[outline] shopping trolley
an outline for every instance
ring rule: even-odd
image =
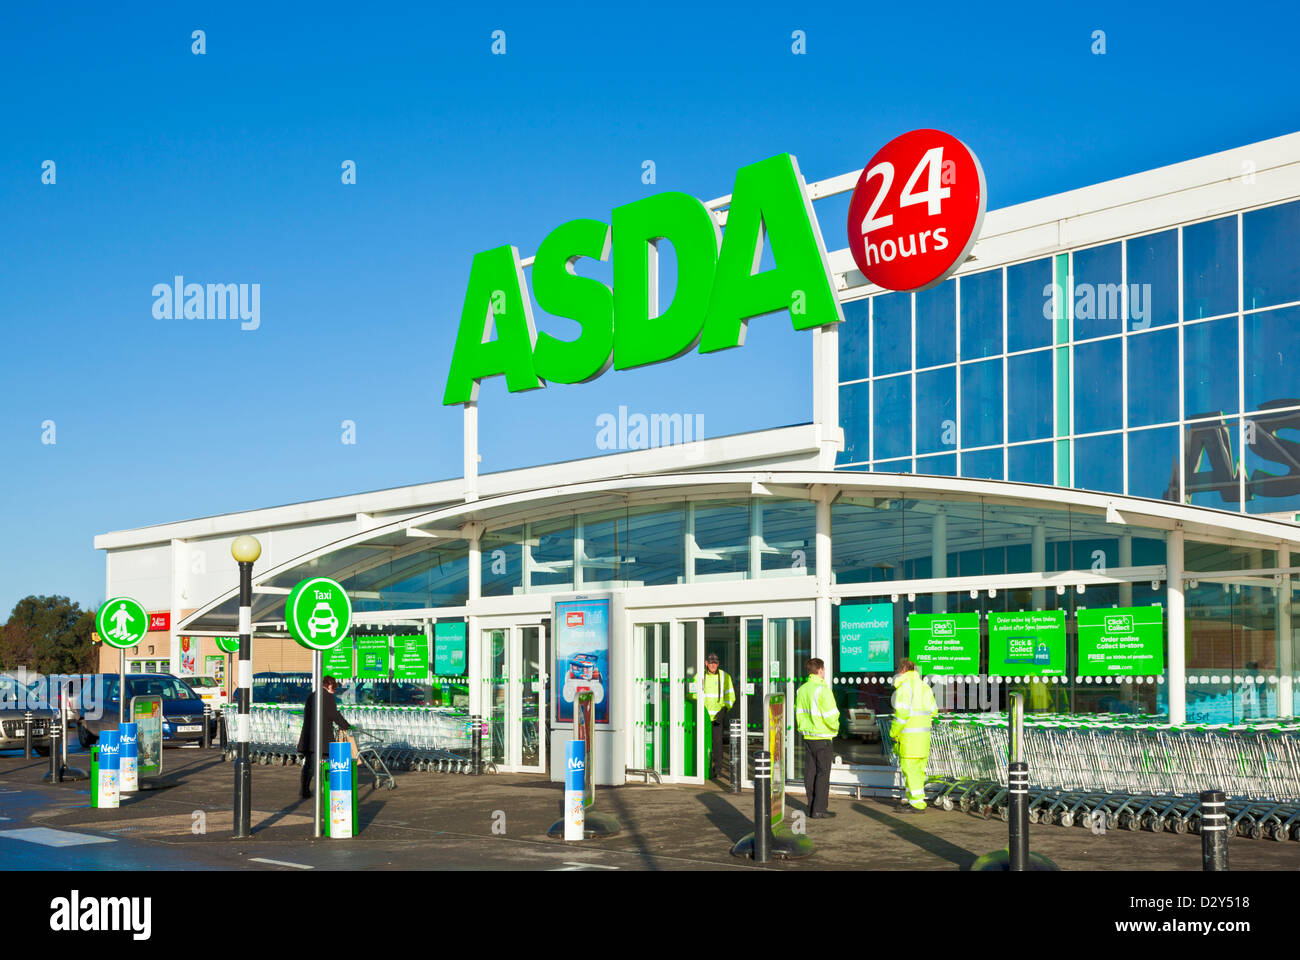
[[[396,781],[385,761],[384,756],[388,749],[388,740],[392,732],[386,728],[363,728],[354,724],[351,729],[357,750],[357,761],[373,775],[376,789],[383,787],[391,791],[397,787]]]

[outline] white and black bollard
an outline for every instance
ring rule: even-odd
[[[33,756],[33,717],[31,711],[26,711],[24,718],[24,759],[30,760]]]
[[[1009,763],[1008,773],[1009,857],[1008,869],[1017,873],[1029,870],[1028,828],[1029,824],[1028,813],[1029,772],[1028,764],[1023,761],[1014,761]]]
[[[742,793],[741,745],[743,733],[742,723],[739,719],[731,721],[730,728],[729,762],[730,768],[730,792],[734,794]]]
[[[754,802],[755,806],[754,821],[753,850],[752,860],[757,863],[769,862],[771,853],[770,815],[771,807],[771,756],[769,752],[760,750],[754,754]]]
[[[58,739],[60,732],[57,725],[52,723],[50,727],[49,752],[51,761],[48,775],[49,783],[62,783],[62,756]]]
[[[207,750],[211,745],[211,732],[210,727],[212,716],[211,706],[205,703],[203,713],[202,749]]]
[[[229,745],[228,738],[227,715],[229,711],[229,706],[228,704],[221,709],[218,726],[218,744],[222,761],[228,759]]]
[[[251,833],[251,760],[250,754],[252,673],[251,652],[251,629],[252,569],[261,552],[261,545],[253,536],[241,535],[232,543],[231,552],[238,565],[239,583],[238,633],[239,637],[238,659],[237,696],[238,723],[235,731],[236,753],[234,764],[234,837],[238,839],[248,838]],[[318,753],[314,759],[321,760]]]
[[[470,724],[471,740],[470,774],[477,776],[483,774],[482,747],[482,731],[483,725],[482,718],[478,715],[472,715]]]
[[[1207,790],[1200,794],[1202,815],[1201,826],[1203,862],[1203,872],[1228,872],[1228,817],[1224,792],[1217,790]]]

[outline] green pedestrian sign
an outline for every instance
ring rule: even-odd
[[[302,581],[293,588],[287,598],[285,607],[286,621],[289,632],[300,645],[313,650],[329,650],[342,641],[351,627],[352,605],[342,586],[335,581],[324,577],[314,577]]]
[[[102,641],[115,648],[124,649],[135,646],[143,640],[149,626],[149,617],[141,604],[129,597],[116,597],[103,602],[96,615],[96,632]]]

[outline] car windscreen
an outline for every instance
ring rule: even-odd
[[[143,678],[128,678],[128,689],[131,696],[159,696],[165,699],[184,700],[200,699],[197,694],[182,682],[172,677],[145,677]]]

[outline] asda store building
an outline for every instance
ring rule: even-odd
[[[475,256],[446,398],[464,407],[466,471],[454,480],[106,534],[95,541],[108,555],[108,595],[127,593],[171,615],[172,668],[179,667],[181,637],[203,657],[212,638],[236,632],[238,604],[230,540],[252,532],[266,548],[253,573],[254,670],[307,668],[284,639],[284,597],[305,576],[336,578],[351,595],[364,668],[423,690],[422,699],[489,718],[498,769],[546,771],[569,735],[571,681],[600,679],[595,752],[598,779],[620,783],[632,769],[683,782],[702,781],[705,733],[691,689],[707,653],[717,652],[741,692],[735,712],[757,748],[766,694],[793,695],[806,656],[824,657],[843,714],[836,781],[872,782],[882,759],[873,712],[886,708],[895,664],[908,654],[941,681],[940,700],[950,709],[999,709],[1019,689],[1034,709],[1081,713],[1166,713],[1173,721],[1293,715],[1296,666],[1292,549],[1300,549],[1300,383],[1290,371],[1300,347],[1300,134],[987,213],[950,276],[922,290],[885,290],[867,278],[838,225],[816,221],[817,201],[880,184],[860,171],[806,184],[791,157],[742,168],[732,194],[708,204],[669,194],[612,211],[615,302],[557,281],[556,263],[604,253],[612,227],[589,220],[559,227],[530,259],[505,246]],[[476,384],[500,374],[511,390],[586,380],[602,370],[736,345],[742,324],[796,285],[807,299],[762,322],[806,327],[814,375],[812,423],[478,476]],[[653,256],[628,255],[655,237],[671,238],[684,266],[661,340],[645,335]],[[535,333],[529,293],[554,314],[587,318],[582,338],[569,345]],[[759,210],[782,283],[748,285]],[[788,775],[801,775],[796,733],[786,730]]]

